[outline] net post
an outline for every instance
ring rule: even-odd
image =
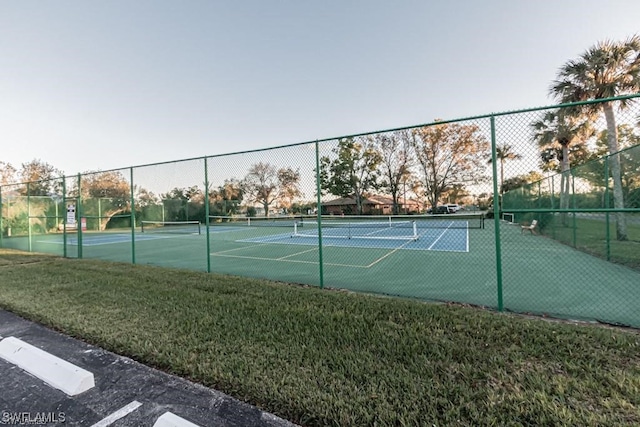
[[[418,239],[417,226],[415,219],[413,222],[412,220],[412,224],[414,240],[416,240]]]
[[[292,237],[297,236],[298,236],[297,224],[298,223],[294,221],[294,231]]]

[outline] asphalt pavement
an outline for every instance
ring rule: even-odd
[[[0,344],[4,338],[14,337],[93,374],[95,386],[74,396],[55,388],[38,377],[30,374],[15,364],[0,357],[0,425],[92,426],[96,427],[191,426],[230,427],[234,426],[265,427],[294,427],[294,424],[217,391],[146,366],[126,357],[121,356],[54,331],[5,311],[0,310]]]

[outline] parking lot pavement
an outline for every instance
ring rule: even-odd
[[[134,361],[56,332],[0,309],[0,342],[9,337],[14,337],[93,374],[95,386],[73,397],[29,373],[19,366],[0,357],[0,425],[45,425],[115,427],[187,425],[224,427],[236,426],[293,427],[294,424],[219,392],[148,367]],[[171,424],[176,420],[185,420],[183,424]]]

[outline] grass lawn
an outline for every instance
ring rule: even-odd
[[[157,368],[201,382],[294,422],[309,426],[525,425],[640,425],[640,335],[635,331],[544,321],[468,308],[326,290],[230,276],[99,261],[69,259],[0,249],[0,307]]]
[[[549,226],[544,230],[544,234],[580,250],[607,259],[607,229],[603,214],[601,218],[594,219],[582,218],[573,219],[572,215],[567,215],[567,226],[562,226],[560,219],[556,221],[555,226]],[[609,225],[609,252],[610,260],[640,270],[640,224],[638,215],[627,214],[627,225],[628,241],[616,241],[616,224],[615,215],[611,214]]]

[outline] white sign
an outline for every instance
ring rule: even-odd
[[[66,223],[71,225],[75,225],[76,223],[76,207],[75,203],[67,203],[67,210]]]

